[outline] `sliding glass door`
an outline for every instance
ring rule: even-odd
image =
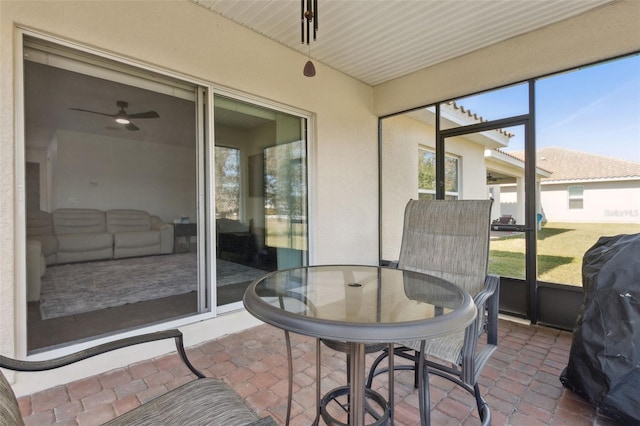
[[[245,289],[254,279],[269,271],[305,265],[308,257],[307,162],[306,119],[295,115],[216,94],[214,102],[215,138],[216,236],[216,274],[217,306],[230,305],[241,301]]]
[[[207,232],[205,203],[197,203],[207,193],[204,124],[197,118],[204,116],[206,109],[206,88],[156,72],[30,36],[24,36],[25,159],[26,205],[27,329],[29,353],[78,341],[199,314],[211,310],[207,290],[207,254],[204,250]]]

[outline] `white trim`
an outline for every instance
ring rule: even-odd
[[[219,313],[216,306],[217,302],[217,291],[214,291],[217,278],[216,271],[216,261],[217,257],[216,248],[215,207],[215,189],[216,185],[214,163],[215,165],[215,147],[214,102],[214,91],[212,85],[208,85],[206,94],[207,98],[208,112],[206,117],[209,121],[209,125],[205,127],[206,134],[204,143],[207,148],[205,151],[208,155],[206,160],[208,172],[205,179],[209,184],[207,188],[207,196],[202,205],[206,202],[206,215],[213,218],[213,222],[207,229],[207,248],[206,252],[210,254],[212,261],[208,266],[207,271],[207,275],[211,284],[208,303],[213,317],[216,317]],[[202,248],[199,244],[198,249]]]
[[[15,189],[16,193],[14,208],[15,221],[14,232],[15,249],[14,254],[15,263],[14,288],[14,356],[23,359],[27,354],[27,306],[26,287],[27,283],[26,274],[26,238],[25,163],[26,159],[25,144],[24,91],[24,77],[22,31],[16,26],[14,32],[14,118],[15,140]]]
[[[208,279],[212,278],[209,265],[213,264],[213,259],[214,253],[203,249],[205,240],[201,235],[205,235],[207,242],[212,238],[211,226],[207,226],[207,213],[205,208],[207,175],[211,173],[212,168],[205,158],[206,146],[206,121],[203,116],[205,110],[206,88],[197,87],[195,96],[196,100],[196,143],[197,147],[196,154],[197,165],[196,170],[197,174],[196,179],[196,215],[198,216],[197,225],[200,229],[196,240],[198,249],[197,292],[197,312],[204,312],[209,306],[209,310],[215,317],[216,313],[210,300],[206,300],[204,296],[208,294],[210,299],[214,292],[206,290],[215,288],[214,281]],[[206,233],[201,232],[206,228]],[[209,285],[207,289],[207,282]]]
[[[456,199],[460,199],[460,195],[462,192],[462,184],[463,180],[461,175],[462,173],[462,156],[445,152],[445,163],[447,158],[456,159],[456,187],[459,189],[456,191],[445,191],[445,196],[456,197]],[[418,187],[418,194],[429,194],[435,197],[436,193],[436,189],[426,189]],[[436,154],[434,149],[418,143],[418,150],[433,153],[434,159]],[[446,170],[446,164],[445,167]]]
[[[633,177],[620,177],[602,178],[570,179],[551,181],[547,180],[539,182],[543,185],[570,184],[581,185],[589,183],[614,182],[625,181],[640,181],[640,176],[635,176]]]
[[[216,311],[218,315],[237,311],[244,310],[244,306],[242,301],[238,301],[238,302],[231,303],[229,304],[216,307]]]

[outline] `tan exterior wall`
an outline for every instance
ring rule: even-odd
[[[640,181],[623,181],[613,182],[549,184],[542,185],[541,196],[541,206],[547,221],[553,222],[604,223],[631,223],[640,224]],[[583,209],[569,209],[568,194],[567,186],[583,185]]]
[[[400,250],[403,224],[404,209],[409,199],[418,199],[418,151],[419,147],[435,150],[435,127],[403,115],[385,118],[382,122],[382,181],[381,185],[382,215],[381,220],[384,225],[381,230],[382,252],[382,260],[397,261]],[[457,137],[446,141],[445,153],[459,159],[459,199],[486,199],[488,195],[486,185],[486,168],[484,162],[484,147],[465,138]]]

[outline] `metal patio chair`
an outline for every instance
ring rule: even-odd
[[[394,355],[413,361],[410,365],[394,363],[393,370],[415,370],[415,386],[419,387],[422,424],[429,424],[429,405],[428,372],[451,380],[475,396],[477,408],[483,424],[490,424],[490,409],[482,397],[477,381],[481,371],[498,344],[498,313],[499,277],[487,274],[488,267],[491,200],[410,200],[405,209],[403,233],[398,268],[434,275],[452,282],[468,291],[473,298],[477,308],[477,319],[463,331],[424,341],[397,342],[398,346],[394,350]],[[374,376],[388,371],[388,367],[378,368],[380,362],[388,356],[388,348],[376,359],[370,371],[367,386],[370,387]],[[479,339],[483,332],[487,334],[486,343],[478,345]]]
[[[104,344],[62,357],[44,361],[25,361],[12,359],[0,355],[0,367],[10,370],[35,372],[49,370],[65,366],[98,355],[137,344],[173,338],[179,355],[186,366],[196,375],[196,379],[186,383],[110,421],[106,425],[143,425],[147,426],[158,425],[184,425],[239,426],[243,425],[262,426],[276,426],[274,420],[270,417],[259,418],[236,392],[220,379],[207,378],[192,365],[188,359],[183,344],[182,333],[178,330],[168,330],[131,337]],[[3,373],[0,370],[0,425],[15,426],[24,425],[16,397]]]

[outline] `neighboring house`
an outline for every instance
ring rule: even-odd
[[[537,166],[550,172],[549,176],[542,178],[540,184],[540,211],[547,222],[620,223],[640,223],[640,163],[557,147],[537,149]],[[515,187],[503,186],[501,190],[503,201],[515,192]],[[510,153],[518,158],[522,153]]]
[[[522,155],[518,156],[511,152],[506,152],[500,149],[487,149],[484,153],[484,157],[487,174],[486,178],[489,194],[494,201],[491,216],[494,220],[508,214],[519,225],[524,224],[525,210],[525,163]],[[540,195],[540,183],[543,178],[550,176],[550,172],[538,166],[536,170],[536,193]],[[538,204],[537,211],[542,210]],[[539,195],[535,198],[539,201]]]

